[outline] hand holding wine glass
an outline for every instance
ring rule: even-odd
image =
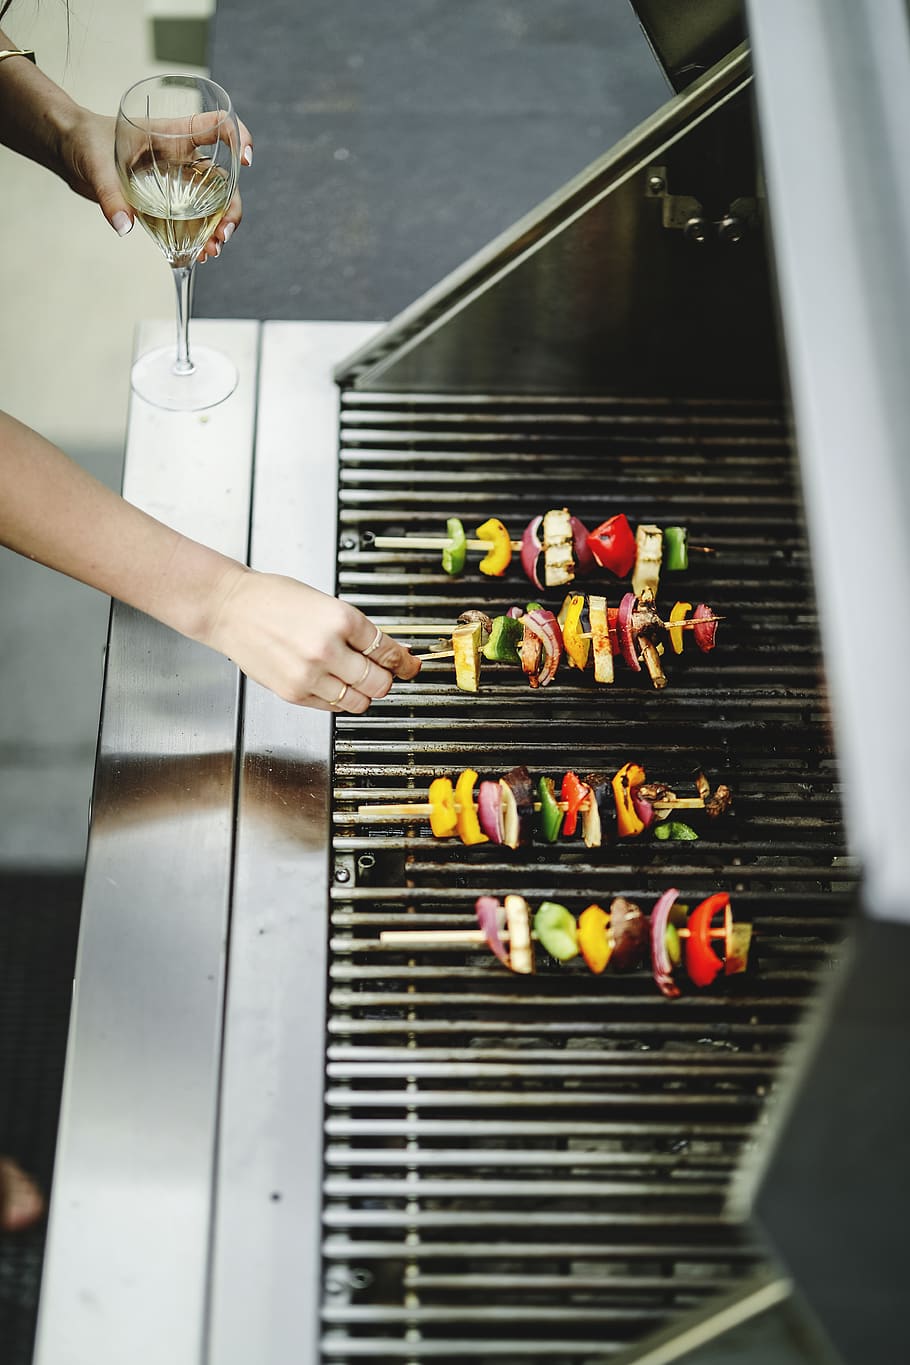
[[[173,271],[177,296],[177,347],[162,347],[138,358],[131,374],[132,388],[155,406],[187,411],[211,407],[231,394],[237,383],[237,371],[230,358],[208,347],[190,351],[189,332],[193,272],[199,256],[230,204],[237,181],[241,140],[240,129],[228,94],[211,80],[188,75],[164,75],[141,81],[129,89],[121,100],[115,128],[115,163],[125,194],[136,215],[163,252]]]

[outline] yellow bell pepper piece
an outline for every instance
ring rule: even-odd
[[[579,916],[577,931],[578,945],[589,969],[596,974],[603,972],[612,954],[614,946],[612,936],[609,930],[610,917],[599,905],[591,904]]]
[[[673,649],[676,654],[681,654],[683,650],[683,632],[681,626],[675,623],[682,622],[692,609],[692,603],[678,601],[674,605],[670,613],[668,629],[669,638]]]
[[[612,780],[612,787],[617,814],[617,833],[620,838],[637,836],[645,830],[646,825],[636,811],[632,801],[632,789],[644,784],[646,772],[637,764],[627,762],[615,775]]]
[[[469,768],[461,773],[455,785],[454,796],[458,833],[465,845],[472,845],[488,841],[488,836],[481,831],[473,799],[473,789],[478,776],[477,772]]]
[[[570,592],[565,599],[558,618],[562,631],[565,650],[570,666],[582,670],[586,668],[590,652],[591,640],[583,636],[581,628],[581,618],[585,602],[584,594]]]
[[[475,530],[477,539],[491,542],[491,548],[479,562],[478,567],[481,573],[491,576],[502,576],[512,559],[512,548],[510,535],[503,523],[495,518],[490,518]]]
[[[431,809],[430,822],[433,834],[440,839],[452,836],[457,831],[457,818],[453,785],[450,778],[436,778],[431,784],[428,795]]]

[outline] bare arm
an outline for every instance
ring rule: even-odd
[[[75,103],[66,92],[28,59],[13,57],[0,62],[0,142],[61,177],[75,193],[98,203],[108,221],[121,236],[131,229],[135,216],[125,197],[113,162],[114,118],[97,114]],[[202,255],[218,255],[222,244],[241,221],[242,209],[240,194],[236,192]],[[248,129],[241,123],[241,158],[248,166],[252,153],[252,141]],[[0,50],[16,48],[16,42],[0,29]]]
[[[0,543],[145,612],[161,622],[233,659],[246,674],[292,702],[330,710],[346,684],[341,710],[364,712],[372,699],[386,695],[395,677],[410,678],[420,666],[406,649],[387,637],[368,658],[362,653],[376,638],[376,627],[356,608],[289,578],[257,572],[168,528],[102,485],[50,443],[9,416],[0,413]]]

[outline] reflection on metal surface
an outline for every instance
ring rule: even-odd
[[[37,1365],[199,1365],[211,1212],[211,1162],[216,1118],[224,962],[233,835],[234,765],[238,718],[238,674],[228,661],[118,604],[112,614],[77,969],[35,1360]],[[197,416],[159,412],[135,400],[131,407],[124,491],[131,500],[193,536],[243,560],[246,556],[258,324],[197,324],[204,338],[231,351],[243,377],[233,398],[201,419]],[[140,339],[140,349],[157,339],[149,327]]]
[[[710,252],[697,252],[683,234],[664,231],[661,201],[648,186],[654,165],[664,167],[671,190],[693,197],[711,223],[734,216],[733,203],[760,204],[751,113],[751,77],[747,54],[742,48],[640,126],[602,158],[401,315],[339,370],[338,378],[358,388],[487,394],[660,394],[776,396],[780,388],[775,317],[760,217],[746,236],[725,229]]]
[[[245,691],[235,879],[225,1037],[222,1110],[217,1170],[217,1216],[213,1249],[211,1329],[207,1355],[210,1365],[248,1365],[254,1361],[309,1365],[316,1360],[320,1299],[320,1200],[329,841],[331,715],[292,707],[251,683]],[[334,591],[338,394],[331,375],[331,366],[377,331],[371,324],[275,324],[264,326],[250,563],[255,567],[291,574],[326,591]]]

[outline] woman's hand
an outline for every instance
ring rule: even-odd
[[[419,672],[420,664],[405,647],[383,634],[359,609],[290,578],[237,568],[239,572],[233,573],[204,642],[228,656],[250,677],[290,702],[323,710],[364,713],[374,699],[386,696],[395,678],[411,679]]]
[[[134,212],[125,197],[114,163],[114,118],[97,114],[75,105],[60,138],[59,163],[54,169],[77,194],[98,203],[108,221],[121,236],[133,227]],[[241,221],[242,205],[239,191],[235,190],[229,205],[211,237],[200,253],[199,260],[216,257]],[[240,121],[240,159],[242,164],[249,165],[252,159],[252,139],[246,126]]]

